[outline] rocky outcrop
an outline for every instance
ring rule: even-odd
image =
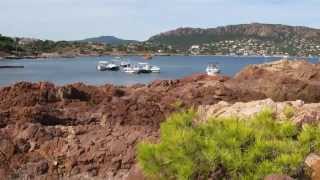
[[[286,68],[277,71],[269,65],[250,67],[233,78],[220,76],[214,77],[199,74],[177,80],[156,81],[147,85],[136,85],[125,87],[109,85],[99,86],[90,86],[80,83],[58,87],[48,82],[33,83],[21,82],[11,86],[0,88],[0,176],[9,179],[60,179],[93,179],[116,179],[141,177],[139,170],[135,165],[135,147],[138,142],[147,138],[155,139],[159,136],[158,132],[160,123],[164,121],[168,115],[181,108],[199,107],[199,110],[205,109],[204,113],[219,114],[233,112],[232,109],[221,111],[212,110],[218,106],[222,109],[246,107],[246,102],[271,98],[260,105],[262,108],[264,103],[268,103],[279,108],[288,104],[302,110],[293,115],[298,123],[304,123],[319,120],[318,105],[309,103],[320,100],[318,81],[318,74],[312,74],[318,71],[318,65],[313,65],[303,62],[297,62],[287,67],[285,63],[281,62],[276,66]],[[292,100],[292,102],[279,104],[274,102],[284,100]],[[236,113],[245,115],[249,112],[240,110]],[[253,103],[249,106],[258,105],[259,101]],[[257,113],[259,107],[251,111]],[[287,83],[279,84],[278,80]]]
[[[276,101],[291,101],[299,99],[303,100],[307,102],[320,102],[320,76],[319,72],[320,68],[320,64],[312,64],[305,61],[293,61],[283,60],[267,64],[259,65],[253,65],[249,66],[240,72],[232,79],[228,82],[226,86],[231,89],[245,89],[262,93],[267,97],[271,98]]]
[[[232,90],[225,87],[224,82],[229,79],[225,77],[209,77],[205,75],[197,75],[180,80],[166,81],[157,81],[147,85],[138,85],[127,87],[120,87],[108,85],[98,87],[85,85],[80,83],[59,87],[46,82],[36,83],[21,82],[9,87],[5,87],[0,90],[0,135],[7,137],[1,140],[2,150],[0,171],[6,173],[6,177],[22,179],[47,178],[57,179],[61,177],[79,179],[84,177],[119,179],[127,176],[134,177],[136,173],[134,169],[135,159],[135,144],[145,138],[157,138],[159,125],[169,114],[179,108],[195,106],[202,104],[213,104],[221,100],[234,101],[253,99],[260,96],[236,90]]]
[[[199,121],[205,121],[211,117],[238,117],[241,119],[246,119],[256,115],[257,114],[262,111],[268,109],[272,110],[275,116],[279,119],[285,120],[286,119],[290,119],[299,126],[303,124],[308,123],[312,124],[320,122],[320,103],[316,103],[306,104],[302,100],[293,101],[279,102],[275,102],[271,99],[266,99],[262,100],[248,102],[244,102],[230,103],[222,101],[214,105],[202,105],[198,107]]]

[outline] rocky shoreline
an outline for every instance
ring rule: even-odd
[[[207,117],[209,112],[213,116],[216,112],[248,112],[238,107],[254,108],[258,104],[253,101],[264,102],[277,106],[277,102],[289,104],[298,104],[292,102],[304,102],[293,107],[304,113],[303,109],[312,109],[312,112],[306,111],[299,124],[308,123],[310,119],[319,122],[320,84],[320,64],[311,64],[305,61],[279,61],[268,64],[249,66],[233,77],[218,76],[213,78],[203,74],[195,75],[178,80],[172,80],[156,81],[148,85],[118,86],[109,85],[99,86],[91,86],[79,83],[63,86],[57,86],[46,82],[34,83],[22,82],[0,89],[0,176],[10,179],[101,179],[141,179],[141,174],[137,169],[135,157],[135,144],[145,139],[157,139],[159,135],[159,126],[171,113],[183,108],[193,107],[199,109],[201,117]],[[233,106],[233,111],[230,106],[239,102],[244,104]],[[224,103],[223,108],[214,108]]]

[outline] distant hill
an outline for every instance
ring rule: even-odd
[[[15,43],[13,39],[9,37],[3,36],[0,34],[0,50],[1,54],[4,54],[4,52],[8,52],[7,53],[15,49]]]
[[[138,42],[139,41],[131,40],[126,40],[122,39],[112,36],[102,36],[98,37],[90,38],[83,40],[80,41],[83,42],[89,42],[102,43],[116,45],[120,45],[125,44]]]
[[[223,26],[221,27],[204,29],[198,28],[180,28],[153,36],[148,41],[156,43],[163,44],[172,45],[177,48],[185,48],[189,47],[194,44],[199,44],[215,42],[225,40],[234,40],[239,39],[252,38],[262,40],[268,40],[276,43],[288,39],[303,39],[315,41],[320,42],[320,30],[318,29],[311,28],[299,26],[290,26],[278,24],[267,24],[254,23],[250,24],[246,24]]]

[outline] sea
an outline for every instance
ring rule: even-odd
[[[193,74],[204,73],[208,64],[217,64],[223,75],[233,76],[245,67],[251,64],[260,64],[275,61],[281,59],[278,57],[261,57],[215,56],[157,56],[150,60],[146,61],[140,56],[129,56],[124,58],[132,63],[147,62],[153,65],[158,65],[161,69],[161,73],[141,74],[128,74],[121,71],[98,71],[96,67],[99,61],[107,61],[112,59],[114,57],[108,56],[104,56],[100,57],[88,57],[66,58],[44,59],[30,59],[8,60],[0,60],[0,66],[15,65],[24,66],[24,68],[10,69],[0,69],[0,87],[11,85],[17,82],[25,81],[32,82],[46,81],[61,85],[70,84],[80,82],[91,85],[102,85],[106,84],[123,85],[130,85],[140,83],[146,84],[156,80],[169,80],[182,78]],[[313,63],[318,63],[320,59],[307,59]]]

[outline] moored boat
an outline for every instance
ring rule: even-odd
[[[152,73],[160,73],[160,67],[156,66],[152,66],[151,69]]]
[[[120,67],[124,67],[122,68],[129,67],[130,66],[130,62],[128,61],[121,61],[120,63]]]
[[[120,68],[120,64],[119,66],[116,62],[112,61],[111,62],[105,61],[99,61],[98,65],[97,66],[97,70],[102,71],[118,71]]]
[[[97,66],[97,70],[102,71],[106,71],[107,69],[107,67],[109,63],[108,61],[99,61]]]
[[[113,71],[118,71],[120,69],[120,65],[119,65],[116,63],[112,61],[113,62],[111,62],[106,66],[106,70]]]
[[[209,64],[206,69],[207,74],[210,76],[214,76],[220,73],[220,69],[218,68],[216,64]]]
[[[148,63],[138,63],[138,65],[140,68],[139,74],[140,73],[151,73],[152,72],[151,69],[151,65]]]
[[[160,67],[151,65],[148,63],[140,63],[136,64],[131,64],[127,67],[124,67],[123,70],[124,72],[129,73],[138,73],[136,74],[145,73],[160,73]]]
[[[123,70],[124,72],[132,74],[136,73],[140,73],[141,68],[136,64],[131,65],[131,63],[128,67],[124,67]]]
[[[141,69],[139,73],[160,73],[160,67],[152,65],[151,65],[148,63],[138,63],[138,64],[141,68]]]

